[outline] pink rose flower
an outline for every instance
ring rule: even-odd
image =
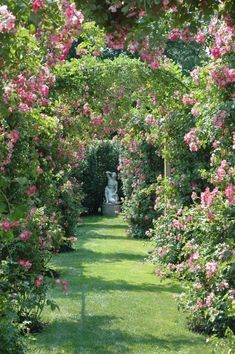
[[[33,185],[29,187],[26,192],[27,195],[30,196],[34,194],[35,194],[36,190],[37,192],[37,187],[34,185]]]
[[[201,204],[203,208],[210,207],[212,204],[215,197],[218,193],[218,188],[214,188],[213,191],[210,191],[209,187],[207,187],[204,192],[201,193]]]
[[[197,128],[192,128],[187,134],[186,133],[184,137],[184,141],[189,147],[190,151],[194,152],[198,151],[201,144],[201,143],[198,137],[197,136],[198,131]]]
[[[15,17],[8,9],[6,5],[2,5],[1,7],[0,5],[0,33],[5,32],[9,33],[11,30],[15,28]]]
[[[169,33],[168,38],[168,39],[172,41],[176,41],[181,38],[181,33],[179,29],[174,29]]]
[[[235,205],[235,185],[234,185],[230,183],[225,190],[225,195],[229,203],[229,204],[234,205]]]
[[[32,4],[32,11],[35,13],[37,13],[43,6],[45,2],[45,0],[34,0]]]
[[[35,287],[39,287],[43,284],[44,280],[44,277],[41,275],[37,276],[37,278],[35,280]]]
[[[32,232],[30,231],[26,231],[28,230],[24,231],[19,235],[19,239],[22,241],[26,241],[27,240],[32,236]]]
[[[7,231],[11,230],[12,226],[12,223],[7,220],[3,221],[1,224],[1,228],[5,231]]]
[[[20,259],[18,262],[19,265],[27,269],[31,269],[32,265],[32,263],[25,259]]]
[[[205,43],[206,39],[206,35],[201,31],[200,31],[196,34],[195,39],[195,41],[200,44],[201,44]]]
[[[213,261],[209,262],[207,262],[205,267],[206,269],[206,273],[209,280],[215,273],[216,273],[218,269],[218,265],[217,262]]]
[[[207,307],[211,307],[212,305],[213,300],[214,296],[214,295],[215,294],[211,293],[206,297],[206,299],[205,303]]]

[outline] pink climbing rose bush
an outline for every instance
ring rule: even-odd
[[[6,5],[2,5],[1,7],[0,5],[0,33],[6,32],[8,33],[14,29],[15,27],[15,23],[16,17],[11,13]]]
[[[63,213],[69,208],[63,204],[64,198],[61,194],[61,187],[70,179],[71,165],[75,160],[64,156],[60,149],[61,144],[65,148],[66,133],[62,131],[64,127],[63,120],[55,116],[51,109],[52,103],[50,96],[55,83],[54,67],[59,62],[64,63],[73,42],[82,33],[83,14],[71,1],[27,0],[23,2],[19,0],[6,0],[4,5],[0,5],[0,35],[1,47],[0,70],[0,84],[2,95],[0,106],[1,112],[0,123],[0,248],[1,286],[4,290],[0,297],[0,304],[7,327],[1,327],[1,349],[7,353],[23,353],[20,337],[24,331],[22,323],[26,324],[25,332],[38,325],[40,321],[41,312],[46,303],[55,309],[54,301],[47,299],[46,293],[50,284],[56,281],[47,277],[48,263],[52,253],[57,252],[64,243],[70,247],[72,243],[71,235],[66,233]],[[78,215],[81,211],[81,201],[80,186],[76,186],[76,191],[73,183],[71,197]],[[9,347],[9,332],[16,334]],[[64,287],[67,292],[68,286],[65,282]]]

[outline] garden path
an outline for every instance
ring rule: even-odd
[[[52,312],[48,309],[43,312],[43,319],[48,323],[42,333],[35,335],[35,339],[29,350],[29,354],[119,354],[137,354],[188,353],[201,354],[212,353],[205,341],[205,337],[193,333],[187,330],[184,317],[178,310],[174,296],[180,292],[179,286],[170,280],[162,282],[154,275],[154,266],[145,261],[146,255],[151,246],[149,242],[131,239],[126,236],[126,226],[121,218],[87,217],[79,228],[78,241],[75,252],[61,254],[53,258],[53,266],[61,272],[63,279],[68,279],[70,286],[69,294],[65,297],[59,288],[53,289],[51,295],[60,306],[60,311]]]

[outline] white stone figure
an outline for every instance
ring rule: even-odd
[[[110,204],[114,204],[118,203],[118,193],[117,195],[118,187],[118,183],[116,179],[116,175],[117,176],[115,172],[112,172],[106,171],[106,174],[108,179],[108,183],[106,187],[105,188],[105,195],[106,203]]]

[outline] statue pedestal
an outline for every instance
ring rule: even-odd
[[[120,213],[121,209],[121,205],[118,203],[113,204],[109,203],[104,203],[102,206],[102,214],[105,216],[116,216]]]

